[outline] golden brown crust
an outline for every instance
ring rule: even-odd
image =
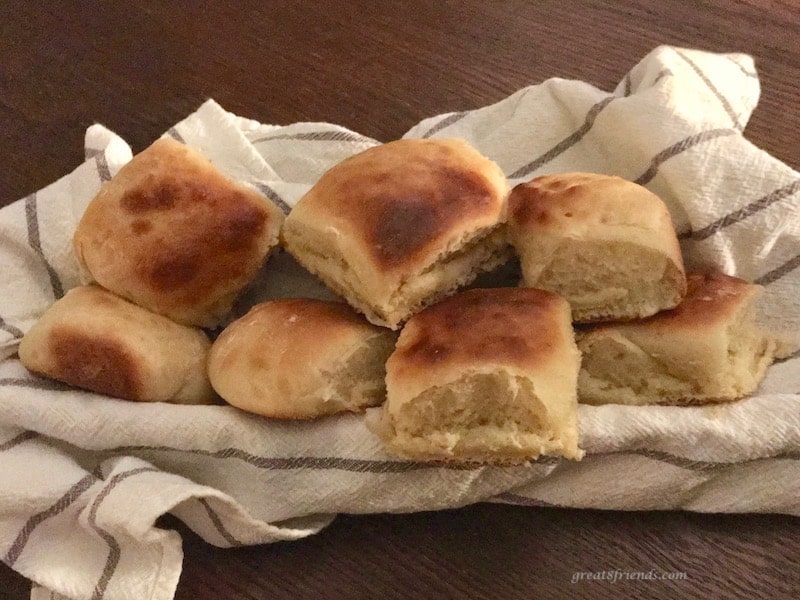
[[[578,447],[576,382],[580,359],[570,321],[570,307],[562,297],[537,288],[508,288],[474,289],[460,293],[414,315],[402,330],[395,349],[386,364],[387,399],[376,430],[390,450],[402,456],[426,460],[435,459],[477,460],[485,463],[518,462],[547,453],[580,459],[582,452]]]
[[[54,361],[51,372],[56,373],[58,379],[68,384],[123,399],[134,400],[140,398],[144,390],[143,381],[145,375],[129,347],[117,339],[100,337],[76,330],[68,326],[53,329],[50,334],[51,351]]]
[[[575,322],[613,321],[645,317],[678,305],[686,291],[683,257],[668,208],[658,197],[641,185],[613,176],[580,172],[543,176],[515,186],[509,197],[508,239],[520,255],[524,285],[555,291],[570,301]]]
[[[635,405],[656,404],[685,405],[734,400],[752,393],[763,378],[778,349],[776,337],[759,328],[755,320],[755,304],[762,291],[760,286],[716,272],[688,275],[688,294],[679,306],[642,320],[591,327],[577,336],[583,356],[579,385],[579,396],[582,402],[593,404],[615,403]]]
[[[149,309],[184,323],[205,326],[214,325],[229,307],[234,297],[255,274],[271,247],[275,246],[283,215],[277,208],[256,192],[225,177],[197,152],[173,140],[163,138],[136,156],[109,182],[104,185],[85,211],[74,236],[74,251],[82,266],[101,285]]]
[[[575,223],[594,222],[605,225],[631,223],[640,226],[652,225],[657,228],[665,216],[670,217],[666,207],[657,196],[642,186],[618,177],[591,173],[571,172],[538,177],[514,187],[509,198],[509,220],[519,227],[545,228],[550,227],[572,227]]]
[[[21,362],[31,371],[88,390],[128,400],[191,403],[208,403],[215,399],[206,374],[206,358],[212,344],[201,330],[178,324],[165,317],[148,311],[96,286],[85,286],[72,289],[62,298],[52,305],[23,338],[19,351]]]
[[[252,308],[242,317],[227,327],[216,340],[212,354],[216,370],[221,373],[246,359],[255,369],[268,369],[274,368],[285,373],[293,372],[302,365],[328,353],[329,344],[361,334],[373,334],[381,330],[352,310],[346,303],[305,298],[287,298],[260,303]]]
[[[498,187],[488,171],[492,163],[458,140],[424,140],[410,139],[395,141],[372,148],[346,160],[328,171],[301,201],[302,206],[292,219],[303,213],[312,213],[315,220],[327,221],[358,241],[379,271],[390,271],[400,268],[442,248],[454,232],[470,228],[472,223],[495,222],[499,220],[505,198],[505,190],[498,191]]]
[[[572,172],[537,177],[528,182],[519,184],[512,189],[508,202],[510,228],[515,232],[541,232],[545,231],[568,232],[572,235],[602,234],[603,228],[617,226],[631,226],[650,233],[654,243],[664,249],[683,271],[683,263],[680,248],[668,209],[660,198],[642,186],[619,177],[590,173]]]
[[[542,362],[551,360],[553,348],[570,342],[564,337],[564,329],[561,317],[569,310],[566,301],[556,294],[532,288],[469,289],[429,307],[411,318],[402,331],[396,350],[390,359],[391,368],[398,378],[408,376],[409,371],[421,372],[439,366],[507,365],[529,370]]]
[[[369,346],[371,340],[383,336],[390,336],[383,345],[387,356],[395,336],[389,331],[371,324],[344,303],[306,298],[291,298],[269,301],[256,305],[244,316],[230,324],[214,342],[209,358],[208,368],[212,385],[228,403],[244,410],[273,418],[304,419],[342,411],[362,409],[370,398],[358,395],[356,388],[364,382],[355,380],[341,382],[341,370],[353,354]],[[381,368],[386,359],[384,355],[378,361]],[[377,386],[383,387],[382,371]],[[364,363],[370,362],[370,356],[363,356]],[[336,389],[340,382],[346,389]]]
[[[372,322],[395,330],[412,314],[473,280],[479,273],[496,267],[511,255],[504,229],[508,183],[499,167],[463,141],[405,139],[374,147],[344,161],[330,169],[294,207],[281,231],[286,249],[304,266]]]
[[[687,274],[687,293],[682,303],[673,309],[667,310],[637,322],[630,323],[631,328],[644,326],[657,328],[690,330],[713,327],[717,324],[729,321],[737,311],[762,292],[761,286],[750,283],[742,279],[726,275],[720,272],[712,272],[705,274]]]

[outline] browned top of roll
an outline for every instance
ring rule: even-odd
[[[278,231],[283,218],[281,211],[256,192],[227,178],[199,153],[173,140],[161,139],[134,157],[112,180],[104,185],[86,209],[74,236],[75,253],[80,263],[99,284],[143,306],[181,322],[199,325],[213,325],[229,299],[252,278],[270,248],[277,243]]]
[[[556,294],[532,288],[495,288],[491,289],[475,289],[460,293],[429,307],[411,318],[401,333],[396,350],[390,359],[394,366],[394,372],[423,371],[429,368],[508,365],[528,370],[552,359],[555,349],[572,343],[568,303]]]
[[[574,228],[580,225],[612,225],[629,224],[654,230],[671,229],[672,225],[668,209],[660,198],[642,186],[618,177],[592,173],[573,172],[542,176],[514,187],[509,198],[509,220],[515,226],[521,228]]]
[[[29,370],[81,388],[129,400],[189,403],[209,403],[214,397],[206,373],[206,360],[211,343],[200,329],[178,324],[163,316],[150,312],[119,297],[98,286],[81,286],[70,290],[50,307],[23,338],[19,351],[20,360]]]
[[[323,223],[354,239],[378,270],[389,271],[415,263],[443,246],[444,240],[461,238],[465,232],[496,224],[503,214],[507,185],[500,169],[465,142],[458,140],[436,140],[404,139],[373,147],[346,160],[330,169],[298,203],[288,219]]]
[[[664,311],[646,319],[619,326],[644,326],[671,329],[701,330],[733,319],[736,313],[762,293],[763,288],[739,278],[726,275],[719,272],[713,272],[705,274],[687,274],[687,294],[681,304],[674,309]]]
[[[358,407],[346,402],[353,389],[364,384],[364,378],[341,381],[349,359],[362,350],[368,354],[358,363],[365,371],[371,355],[389,351],[393,345],[394,332],[371,324],[344,303],[302,298],[269,300],[255,306],[245,315],[228,326],[214,342],[208,361],[209,376],[216,391],[230,404],[247,411],[275,418],[311,418]],[[386,357],[382,354],[376,362],[383,366]],[[379,338],[385,338],[383,344],[371,344]],[[336,386],[345,386],[341,393]]]

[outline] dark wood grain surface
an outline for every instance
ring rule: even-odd
[[[800,167],[800,7],[794,0],[600,1],[461,0],[388,2],[384,0],[195,2],[147,1],[132,3],[63,2],[45,3],[2,0],[0,8],[0,206],[11,203],[72,170],[83,160],[82,138],[87,125],[102,122],[140,150],[210,96],[228,110],[266,123],[283,124],[304,120],[334,122],[382,140],[397,138],[424,116],[478,107],[499,100],[523,86],[555,76],[582,79],[610,91],[637,60],[660,43],[753,54],[761,78],[762,98],[744,134],[755,143],[796,168]],[[674,512],[624,513],[512,507],[483,504],[458,510],[408,515],[341,516],[320,535],[297,542],[232,550],[213,549],[168,517],[163,524],[184,532],[186,558],[177,598],[786,598],[800,597],[800,519],[778,515],[706,515]],[[681,581],[572,581],[578,572],[685,572]],[[5,566],[0,566],[0,598],[27,598],[30,584]]]

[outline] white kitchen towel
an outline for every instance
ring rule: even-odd
[[[736,403],[710,407],[580,406],[581,445],[588,454],[581,463],[547,458],[517,467],[460,467],[402,461],[387,455],[360,415],[345,415],[298,423],[271,422],[228,407],[130,403],[80,391],[29,374],[14,356],[21,337],[50,304],[80,280],[69,242],[81,213],[98,188],[132,157],[126,142],[98,124],[86,131],[86,163],[64,178],[0,212],[0,559],[35,582],[32,598],[172,599],[181,569],[181,543],[176,533],[155,528],[156,518],[171,511],[212,545],[229,546],[295,539],[318,532],[338,513],[404,512],[460,506],[480,501],[625,510],[668,509],[721,512],[771,512],[800,515],[800,357],[796,352],[773,366],[756,396]],[[499,163],[513,183],[549,172],[580,170],[616,174],[648,186],[667,202],[680,233],[687,262],[692,268],[713,265],[766,286],[762,317],[768,326],[793,334],[800,328],[800,174],[747,142],[742,132],[759,96],[759,83],[751,57],[660,46],[638,63],[611,94],[581,82],[555,79],[525,88],[491,107],[430,117],[410,130],[406,137],[462,137]],[[379,142],[332,124],[266,125],[230,114],[210,100],[165,134],[202,150],[223,172],[250,184],[287,211],[329,166]],[[298,293],[324,296],[328,293],[283,253],[267,263],[245,301]]]

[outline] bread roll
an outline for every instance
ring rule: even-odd
[[[387,362],[387,399],[377,431],[391,452],[412,459],[498,463],[519,463],[548,453],[578,460],[583,454],[578,445],[576,385],[579,363],[567,302],[553,293],[529,288],[472,289],[455,295],[429,307],[409,319],[399,337],[396,349]]]
[[[128,400],[151,402],[158,401],[186,404],[202,404],[214,402],[215,396],[206,375],[206,362],[211,343],[201,330],[177,324],[165,317],[152,313],[97,286],[86,286],[72,289],[52,305],[25,335],[19,347],[19,356],[23,365],[32,372],[84,389]]]
[[[111,181],[106,183],[88,206],[74,234],[74,251],[87,281],[93,281],[141,306],[181,323],[206,327],[216,326],[230,309],[237,295],[255,275],[270,250],[276,246],[283,215],[276,206],[256,192],[225,177],[201,154],[171,139],[161,139],[134,157]]]
[[[297,204],[287,218],[283,233],[284,246],[305,267],[374,323],[395,329],[413,313],[474,279],[477,274],[500,265],[511,256],[503,227],[508,185],[499,167],[462,141],[406,139],[371,148],[342,162],[329,170]]]
[[[230,404],[246,411],[273,418],[296,419],[311,418],[343,411],[356,411],[381,403],[385,396],[385,362],[394,347],[395,334],[389,330],[372,325],[344,303],[309,299],[282,299],[262,303],[254,307],[245,315],[228,326],[215,341],[209,357],[209,374],[214,389]]]
[[[579,400],[591,404],[613,403],[635,405],[658,404],[699,404],[737,399],[754,392],[780,346],[777,338],[762,331],[755,323],[754,313],[756,301],[762,292],[762,288],[739,279],[716,273],[708,275],[693,274],[688,277],[688,292],[684,301],[676,308],[640,321],[594,326],[579,336],[578,343],[583,359],[579,380]]]
[[[685,293],[686,285],[681,251],[667,207],[659,198],[640,185],[615,177],[585,173],[567,173],[540,177],[514,187],[509,199],[509,238],[520,256],[524,285],[549,290],[562,295],[571,303],[573,321],[588,322],[642,318],[677,305]]]

